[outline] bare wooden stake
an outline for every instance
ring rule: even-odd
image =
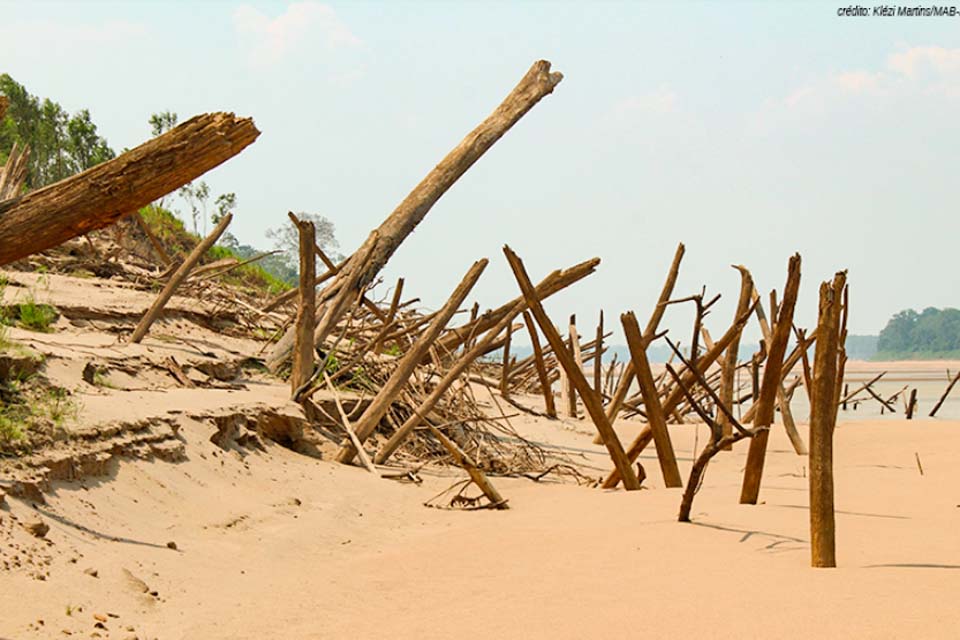
[[[651,429],[665,486],[670,489],[683,486],[675,454],[670,437],[658,392],[646,353],[648,342],[653,336],[641,336],[638,323],[632,311],[621,315],[621,321],[642,396],[647,419]]]
[[[949,384],[940,398],[929,414],[930,417],[934,417],[941,407],[951,392],[954,387],[960,379],[960,370]]]
[[[130,338],[130,342],[139,343],[147,333],[151,325],[157,318],[165,305],[173,295],[178,287],[188,275],[190,271],[201,258],[215,243],[226,229],[232,219],[232,214],[228,213],[221,220],[215,229],[202,241],[197,245],[171,277],[150,308],[141,319]]]
[[[811,550],[813,567],[836,567],[833,462],[833,438],[838,404],[837,400],[840,350],[840,318],[843,292],[846,286],[846,272],[839,272],[832,282],[824,282],[820,289],[818,340],[815,352],[810,427],[809,479],[810,495]]]
[[[326,372],[323,372],[323,377],[329,389],[333,395],[336,406],[342,422],[342,425],[355,449],[358,453],[362,463],[368,472],[375,474],[377,473],[375,466],[364,449],[353,428],[348,415],[342,405],[339,393]]]
[[[312,222],[296,220],[299,236],[299,261],[300,271],[298,309],[295,321],[295,345],[290,380],[293,394],[314,374],[314,352],[315,292],[316,267],[315,258],[315,227]]]
[[[601,309],[596,333],[593,369],[594,387],[595,392],[599,395],[603,393],[602,384],[602,365],[603,343],[604,334],[603,329],[604,321],[603,310]]]
[[[740,340],[738,336],[730,345],[724,354],[721,364],[721,380],[719,397],[721,402],[728,411],[733,411],[734,378],[739,360],[739,352]],[[735,314],[734,320],[743,315],[750,304],[754,288],[752,276],[745,266],[733,266],[741,274],[741,287]],[[717,421],[721,428],[721,439],[732,436],[733,432],[732,423],[725,412],[719,411]],[[732,441],[724,441],[724,445],[720,448],[727,451],[732,450]]]
[[[544,396],[545,410],[548,417],[557,418],[557,413],[551,384],[549,380],[544,362],[542,350],[534,321],[529,312],[524,311],[523,316],[530,338],[535,360],[535,364],[542,392]]]
[[[784,289],[783,299],[772,332],[757,405],[758,409],[754,418],[754,430],[758,432],[750,441],[740,499],[740,504],[756,504],[763,472],[769,431],[760,429],[772,425],[779,389],[782,393],[781,373],[787,346],[792,331],[794,311],[799,290],[801,260],[798,253],[789,259],[787,282]]]

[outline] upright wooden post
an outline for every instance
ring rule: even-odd
[[[537,373],[544,398],[545,407],[545,411],[548,417],[556,418],[557,414],[551,385],[544,362],[543,354],[539,339],[533,319],[527,311],[523,311],[523,316],[530,337]]]
[[[296,224],[299,234],[299,258],[300,272],[298,308],[295,323],[295,344],[290,381],[293,394],[312,377],[314,365],[314,344],[313,337],[315,317],[315,302],[316,298],[315,285],[316,278],[315,227],[312,222],[298,220]]]
[[[728,412],[718,411],[718,421],[721,428],[722,438],[732,437],[733,429],[728,413],[732,413],[735,380],[734,379],[739,359],[739,351],[740,341],[739,336],[729,345],[721,363],[721,379],[719,399]],[[751,274],[746,268],[741,265],[735,267],[741,274],[741,287],[736,310],[734,317],[734,321],[745,313],[751,302],[754,286]],[[724,444],[721,450],[732,451],[732,443]]]
[[[173,295],[178,287],[189,274],[191,270],[201,258],[215,243],[226,229],[232,219],[232,214],[227,213],[213,231],[195,247],[182,264],[173,274],[150,308],[141,319],[130,338],[130,342],[137,343],[141,341],[166,304]]]
[[[846,272],[839,272],[832,282],[823,282],[820,289],[818,339],[815,353],[810,426],[809,479],[810,501],[811,549],[813,567],[836,567],[833,468],[833,435],[836,421],[840,341],[840,321],[843,292],[846,285]]]
[[[906,419],[909,420],[913,419],[914,413],[916,409],[917,405],[917,388],[913,388],[910,394],[906,412]]]
[[[620,441],[606,417],[599,396],[594,393],[585,377],[565,348],[561,336],[552,324],[536,294],[521,260],[508,246],[504,246],[504,252],[530,310],[551,347],[561,366],[572,380],[584,403],[586,409],[602,437],[616,469],[623,480],[624,486],[627,490],[640,490],[640,483],[624,451]]]
[[[579,370],[583,372],[583,366],[579,340],[579,335],[576,326],[576,316],[571,314],[569,324],[569,348],[574,362]],[[568,403],[566,408],[568,416],[574,418],[578,417],[577,406],[577,395],[575,386],[569,374],[567,377],[568,386],[567,399]]]
[[[631,311],[621,315],[621,320],[636,375],[642,395],[644,408],[652,433],[666,488],[682,487],[682,482],[663,410],[647,356],[646,350],[650,336],[644,338],[641,334],[635,315]]]
[[[595,342],[594,361],[593,367],[594,389],[598,395],[602,395],[602,365],[603,343],[603,338],[604,320],[603,311],[601,308],[600,313]]]
[[[503,355],[501,372],[500,389],[501,396],[505,398],[509,396],[510,357],[510,352],[512,332],[512,326],[507,326],[506,335],[503,350]]]

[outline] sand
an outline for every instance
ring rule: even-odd
[[[664,488],[651,449],[641,459],[649,476],[640,492],[604,491],[565,482],[493,478],[511,506],[510,511],[444,511],[422,505],[463,475],[455,470],[421,472],[423,484],[403,484],[267,442],[264,449],[221,449],[209,441],[216,429],[205,415],[273,405],[291,413],[285,385],[253,380],[242,389],[175,389],[168,376],[144,374],[107,389],[78,385],[79,423],[87,426],[164,417],[177,424],[181,461],[116,457],[101,476],[54,483],[44,505],[8,496],[0,514],[0,585],[0,638],[430,638],[578,638],[665,635],[683,638],[956,638],[960,632],[960,468],[960,421],[886,417],[842,422],[836,433],[838,569],[810,569],[806,458],[795,456],[780,428],[774,430],[759,505],[736,504],[747,444],[716,457],[693,506],[693,524],[676,523],[681,491]],[[56,334],[14,336],[51,356],[51,375],[70,380],[87,353],[158,360],[175,351],[184,362],[201,357],[177,344],[149,337],[141,346],[116,344],[90,328],[62,325]],[[611,467],[587,420],[549,421],[526,416],[513,420],[520,434],[567,452],[590,476],[600,476]],[[685,424],[671,428],[683,475],[688,473],[696,439],[705,441],[706,428]],[[216,336],[194,328],[192,337],[234,356],[255,348],[237,341],[217,344]],[[38,539],[22,525],[39,516],[50,530]],[[629,420],[617,426],[625,442],[642,426]],[[112,297],[117,307],[142,305],[143,300]],[[177,329],[161,322],[158,333]],[[537,398],[518,399],[533,407]]]

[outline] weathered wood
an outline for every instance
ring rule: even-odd
[[[680,265],[685,252],[685,246],[681,243],[677,248],[669,271],[656,305],[644,330],[643,335],[655,335],[662,317],[666,310],[667,303],[670,299],[679,274]],[[606,409],[606,414],[609,421],[613,425],[628,393],[635,373],[632,367],[632,361],[627,361],[620,377],[613,396]]]
[[[948,397],[954,387],[960,379],[960,370],[948,385],[946,389],[938,401],[929,414],[930,417],[934,417]]]
[[[368,472],[375,474],[377,473],[376,469],[369,456],[363,448],[361,443],[354,430],[348,415],[344,409],[338,392],[325,370],[322,374],[326,384],[334,397],[335,403],[342,422],[342,425],[359,456],[363,465]]]
[[[743,329],[753,311],[752,305],[746,314],[740,317],[715,344],[713,348],[707,351],[696,363],[698,369],[706,372],[720,356],[733,340]],[[652,431],[648,425],[634,438],[626,452],[629,462],[634,463],[652,439]],[[663,410],[665,415],[673,415],[683,398],[682,388],[675,387],[663,402]],[[615,488],[621,480],[618,470],[614,469],[608,475],[602,484],[602,488]],[[684,384],[691,384],[695,379],[694,373],[688,370],[683,373]]]
[[[785,430],[795,451],[799,455],[806,455],[807,451],[795,423],[783,386],[782,378],[776,389],[776,402],[780,409]],[[764,338],[767,344],[771,344],[773,337],[771,329],[763,310],[762,304],[755,289],[753,295],[756,302],[756,315]],[[774,292],[771,292],[771,304],[775,303]],[[764,434],[761,438],[769,438],[768,434]],[[780,372],[785,373],[783,367]]]
[[[26,180],[28,170],[29,148],[25,146],[20,147],[15,141],[4,165],[0,170],[0,203],[6,200],[14,198],[20,195]]]
[[[388,379],[371,403],[357,421],[356,432],[361,443],[371,435],[393,402],[407,384],[410,376],[434,343],[441,332],[462,303],[488,264],[486,258],[474,263],[432,322],[400,360]],[[349,463],[356,453],[352,444],[340,449],[336,457],[338,462]]]
[[[728,411],[732,411],[735,377],[739,355],[740,340],[738,335],[731,343],[724,354],[721,364],[721,378],[719,400]],[[750,304],[754,290],[753,280],[749,271],[742,265],[734,265],[741,275],[741,288],[734,317],[734,321],[744,314]],[[729,438],[733,433],[732,423],[726,412],[720,411],[718,415],[717,421],[721,429],[721,438]],[[732,450],[732,439],[724,441],[721,450]]]
[[[810,442],[809,465],[810,515],[812,567],[836,567],[833,465],[833,438],[838,404],[836,396],[839,389],[841,301],[846,284],[846,272],[839,272],[832,282],[823,282],[820,288],[818,339],[814,360],[813,383],[809,438]]]
[[[593,373],[594,385],[594,389],[597,394],[601,395],[603,391],[602,384],[602,365],[603,343],[604,335],[603,330],[604,320],[603,311],[601,308],[597,329],[595,341],[596,345],[594,352]]]
[[[758,409],[754,418],[754,430],[758,431],[757,435],[751,439],[745,468],[740,500],[740,504],[756,504],[763,472],[769,431],[760,429],[770,426],[773,422],[778,392],[782,392],[781,372],[793,324],[793,316],[799,289],[801,274],[801,260],[798,253],[789,259],[787,280],[784,288],[783,299],[773,327],[757,404]],[[754,306],[759,310],[759,303]]]
[[[466,471],[473,481],[489,500],[494,508],[501,509],[508,509],[507,502],[497,490],[472,458],[455,443],[432,424],[427,423],[428,428],[447,450],[458,464]]]
[[[666,421],[646,351],[651,336],[642,336],[635,316],[632,311],[621,315],[621,321],[636,376],[639,384],[647,419],[652,432],[659,463],[666,488],[683,487],[675,454],[667,427]]]
[[[544,397],[545,411],[548,417],[557,418],[556,408],[552,389],[544,362],[543,353],[534,321],[528,311],[524,311],[523,316],[531,342],[535,365],[542,393]]]
[[[429,394],[413,412],[411,416],[400,426],[376,454],[375,459],[378,464],[384,464],[408,436],[426,417],[431,412],[447,390],[477,358],[482,356],[486,351],[488,346],[506,329],[510,329],[513,318],[518,314],[523,311],[526,305],[523,301],[516,305],[513,313],[504,317],[498,325],[492,328],[481,338],[448,369]]]
[[[314,375],[314,344],[313,340],[315,316],[315,281],[316,277],[315,226],[312,222],[296,220],[299,237],[299,266],[300,270],[298,308],[294,325],[295,329],[295,344],[290,378],[291,390],[293,394]]]
[[[384,327],[388,326],[393,323],[399,306],[405,281],[402,277],[398,279],[384,323]],[[374,342],[371,349],[374,353],[380,353],[383,345],[382,340],[385,333],[381,333]]]
[[[568,327],[568,346],[570,354],[573,357],[573,361],[582,374],[583,371],[583,364],[579,341],[580,339],[576,326],[576,316],[571,314]],[[574,418],[578,417],[577,404],[577,392],[571,376],[567,375],[566,380],[567,384],[565,410],[568,417]]]
[[[130,216],[135,222],[146,237],[152,248],[159,259],[163,267],[169,267],[172,261],[169,255],[163,245],[144,220],[139,211],[135,211]],[[0,199],[3,199],[1,193]]]
[[[119,156],[66,179],[24,195],[0,202],[0,264],[5,264],[50,248],[94,230],[109,226],[119,219],[193,180],[237,154],[257,139],[259,133],[252,121],[226,113],[215,113],[194,117],[175,128]]]
[[[618,472],[623,479],[626,490],[640,490],[640,483],[626,456],[620,441],[606,417],[599,396],[594,393],[581,370],[577,368],[572,356],[565,350],[562,338],[549,319],[539,299],[521,260],[508,246],[504,246],[503,250],[530,310],[545,337],[552,347],[562,367],[573,380],[587,411],[604,440],[605,445]]]
[[[181,265],[173,274],[150,308],[141,319],[130,338],[130,342],[137,343],[144,338],[152,324],[157,318],[165,305],[173,295],[178,287],[189,274],[191,270],[201,258],[215,243],[226,229],[232,219],[232,214],[228,213],[221,220],[215,229],[202,241],[195,247]]]
[[[906,410],[906,420],[912,420],[917,407],[917,388],[913,388],[910,394],[909,399]]]
[[[503,349],[503,353],[500,386],[500,392],[502,397],[506,398],[509,396],[510,358],[510,349],[512,334],[511,328],[507,328]]]

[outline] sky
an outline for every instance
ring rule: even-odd
[[[762,293],[783,287],[789,255],[801,253],[803,278],[797,312],[799,326],[815,326],[819,283],[841,269],[849,270],[852,333],[877,333],[891,315],[905,308],[960,306],[958,178],[960,147],[960,18],[837,17],[838,3],[794,2],[326,3],[304,2],[0,2],[0,67],[34,94],[54,99],[70,112],[88,107],[102,134],[117,151],[148,139],[150,114],[168,109],[185,118],[207,111],[229,111],[253,117],[262,134],[254,145],[204,177],[214,194],[235,192],[239,201],[231,231],[243,242],[266,247],[265,229],[283,224],[288,210],[318,213],[334,221],[343,254],[354,250],[439,160],[498,105],[536,59],[548,59],[565,78],[445,194],[384,270],[383,296],[399,275],[427,309],[440,306],[476,258],[491,261],[470,299],[496,307],[519,293],[500,248],[507,243],[522,256],[533,279],[598,255],[603,261],[594,275],[548,300],[547,310],[559,325],[575,312],[583,334],[591,334],[601,308],[610,327],[629,309],[644,321],[651,311],[678,242],[687,250],[675,295],[723,294],[706,323],[716,337],[730,324],[740,283],[732,264],[748,265]],[[675,337],[688,341],[690,311],[677,306],[663,321]],[[760,332],[751,325],[744,338],[756,340]]]

